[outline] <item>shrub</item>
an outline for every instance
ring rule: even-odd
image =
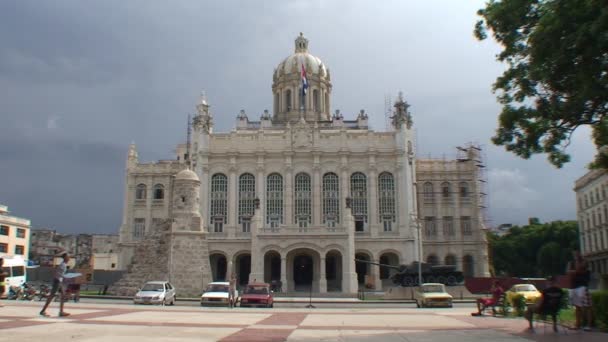
[[[527,307],[526,305],[526,301],[525,297],[521,294],[515,294],[512,298],[512,304],[514,309],[517,316],[523,316],[525,312]]]
[[[598,327],[603,330],[608,330],[608,293],[607,289],[602,291],[591,292],[592,302],[593,316]]]

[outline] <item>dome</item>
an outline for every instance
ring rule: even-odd
[[[187,169],[180,171],[176,176],[176,180],[188,180],[199,181],[199,179],[195,172],[192,171],[188,169]]]
[[[301,70],[301,65],[304,65],[307,75],[317,75],[325,79],[328,75],[327,69],[321,59],[313,55],[308,52],[308,41],[301,32],[300,35],[295,41],[295,52],[286,58],[279,64],[275,70],[275,77],[279,77],[283,75],[294,73],[300,76]]]

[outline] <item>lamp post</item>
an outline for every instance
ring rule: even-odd
[[[414,222],[418,235],[418,243],[417,247],[418,251],[417,255],[418,261],[418,285],[421,285],[423,281],[422,280],[422,269],[421,265],[422,261],[422,241],[421,236],[422,238],[421,230],[422,228],[419,220],[417,216],[413,214],[412,215],[412,221]]]

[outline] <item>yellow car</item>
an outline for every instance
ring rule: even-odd
[[[534,303],[541,298],[541,294],[534,285],[530,284],[516,284],[511,287],[506,293],[506,297],[509,304],[513,307],[513,298],[517,295],[523,295],[527,304],[531,304]]]

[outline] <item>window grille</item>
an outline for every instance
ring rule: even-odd
[[[471,218],[468,216],[465,216],[461,217],[461,222],[462,234],[467,236],[472,235]]]
[[[134,219],[133,232],[133,238],[138,239],[140,239],[144,237],[145,231],[145,218],[136,218]]]
[[[437,235],[436,224],[435,217],[425,217],[425,236],[428,237],[436,237]]]
[[[355,225],[356,231],[364,231],[365,223],[367,223],[367,207],[368,203],[367,198],[367,183],[366,176],[362,173],[358,172],[351,175],[350,189],[352,201],[352,212],[355,219]]]
[[[139,200],[145,200],[146,198],[146,185],[144,184],[138,184],[136,188],[136,199]]]
[[[392,223],[385,223],[388,222],[395,222],[395,188],[393,174],[386,172],[382,172],[378,178],[378,186],[379,184],[378,193],[379,197],[378,198],[378,216],[383,223],[384,227],[384,231],[392,231]]]
[[[283,224],[283,179],[281,175],[276,173],[272,173],[267,178],[267,184],[266,205],[267,213],[266,217],[267,223],[273,228],[277,228],[279,224]]]
[[[323,223],[330,227],[335,227],[336,223],[340,223],[340,200],[339,177],[334,173],[328,173],[323,176],[322,193],[323,191]]]
[[[214,174],[211,179],[210,206],[210,223],[215,225],[220,219],[222,222],[222,226],[223,228],[223,223],[227,223],[227,202],[228,186],[227,177],[223,174]]]
[[[245,219],[246,220],[250,220],[251,217],[253,217],[255,210],[255,177],[249,173],[244,173],[239,178],[239,189],[238,216],[239,223],[243,223]]]
[[[307,227],[311,222],[311,179],[309,175],[305,173],[298,173],[295,177],[294,199],[295,201],[294,221],[298,224],[298,227],[303,228]]]

